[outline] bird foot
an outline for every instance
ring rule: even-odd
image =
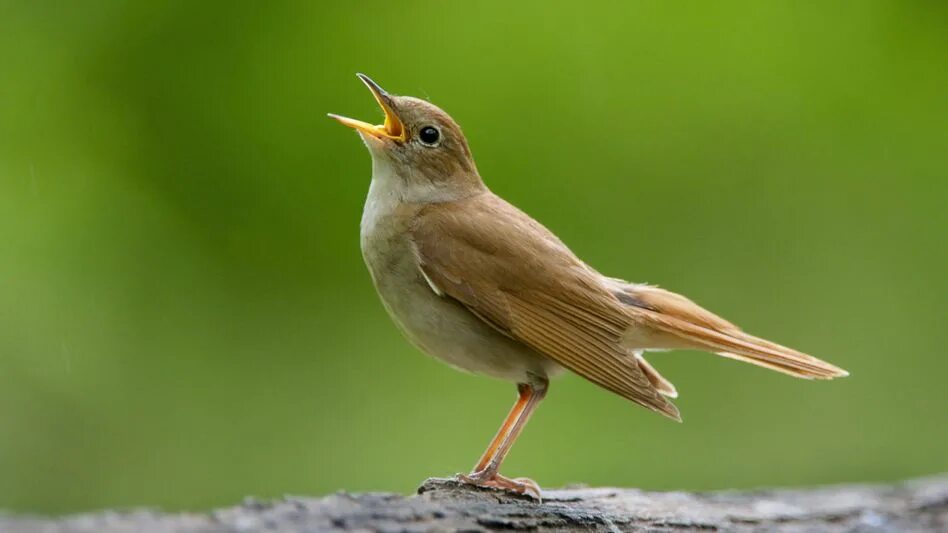
[[[469,474],[457,474],[456,478],[460,482],[476,486],[497,489],[527,496],[534,499],[538,502],[542,501],[541,494],[541,490],[538,484],[529,478],[508,478],[497,473],[489,473],[485,471],[482,471]]]

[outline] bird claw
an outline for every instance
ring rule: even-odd
[[[538,502],[542,502],[541,494],[541,490],[538,484],[531,479],[522,477],[511,479],[496,473],[491,474],[483,471],[469,474],[457,474],[456,478],[461,482],[480,487],[484,487],[506,491],[530,497]]]

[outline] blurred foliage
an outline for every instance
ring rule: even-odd
[[[505,466],[507,474],[532,476],[546,487],[575,482],[667,489],[701,489],[895,479],[948,469],[947,327],[948,4],[941,2],[576,3],[510,2],[53,2],[1,1],[0,17],[0,507],[19,511],[64,512],[107,506],[151,505],[195,509],[233,502],[246,495],[319,494],[339,489],[411,491],[424,477],[468,470],[492,435],[516,394],[509,384],[459,373],[411,349],[388,320],[371,287],[358,247],[358,222],[370,172],[369,158],[354,133],[325,118],[327,111],[378,121],[377,106],[353,74],[366,71],[392,92],[429,97],[463,124],[488,185],[556,231],[580,255],[605,273],[676,289],[756,333],[826,358],[852,371],[852,378],[813,384],[691,351],[654,355],[651,360],[679,387],[685,424],[674,424],[572,376],[559,379]]]

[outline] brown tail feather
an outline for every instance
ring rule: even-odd
[[[703,349],[788,374],[797,377],[813,379],[828,379],[847,376],[848,372],[827,362],[797,351],[738,331],[720,332],[650,311],[644,311],[648,316],[650,325],[686,341],[695,348]]]
[[[820,379],[830,379],[848,375],[847,371],[814,357],[738,331],[720,332],[650,311],[644,311],[648,316],[650,325],[684,340],[695,348],[707,350],[801,378]]]
[[[805,379],[814,379],[812,376],[806,375],[799,372],[798,370],[785,367],[778,364],[756,360],[750,357],[727,352],[716,352],[716,355],[743,362],[785,374],[794,377]]]
[[[643,319],[645,323],[682,341],[686,346],[710,351],[723,356],[743,361],[797,377],[809,379],[828,379],[847,376],[848,372],[829,363],[790,348],[745,333],[729,322],[704,309],[685,297],[653,286],[629,284],[620,285],[621,280],[609,279],[618,286],[618,292],[629,297],[621,300],[635,309],[635,314]]]
[[[678,397],[678,393],[674,385],[665,378],[644,359],[640,352],[636,352],[635,356],[639,366],[650,382],[655,389],[664,396],[673,399]]]

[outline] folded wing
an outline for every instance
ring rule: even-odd
[[[623,345],[623,336],[635,319],[626,306],[611,292],[601,276],[583,263],[553,234],[511,205],[489,192],[450,204],[432,204],[423,208],[416,217],[411,232],[420,271],[432,286],[445,296],[456,300],[492,326],[596,384],[643,406],[680,421],[678,409],[663,396],[643,370],[633,352]],[[464,213],[463,220],[456,215],[460,210]]]

